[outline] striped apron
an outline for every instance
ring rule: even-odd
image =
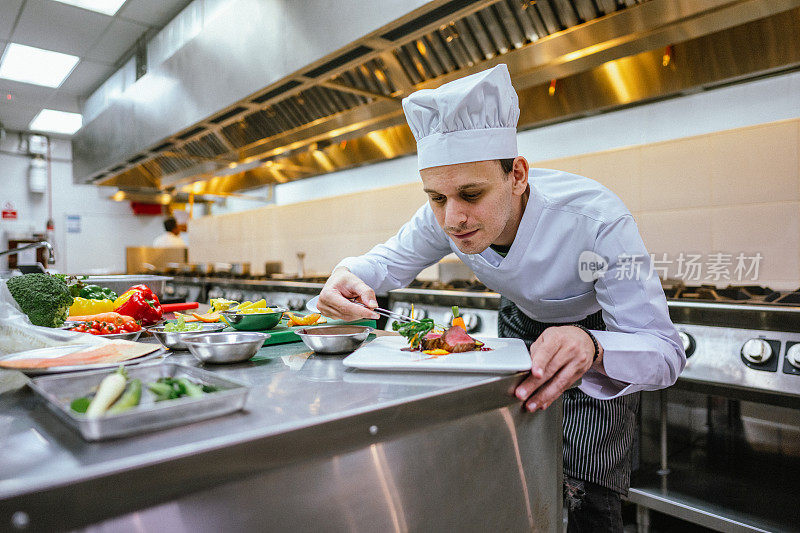
[[[636,436],[638,411],[640,396],[639,392],[607,400],[601,400],[590,397],[576,387],[563,392],[564,415],[563,420],[563,467],[565,475],[600,485],[622,494],[627,494],[630,483],[633,443]],[[547,327],[573,324],[553,324],[539,322],[527,316],[511,301],[502,297],[498,318],[498,332],[500,337],[512,337],[524,339],[528,348]],[[576,323],[589,329],[600,330],[607,329],[599,311]]]

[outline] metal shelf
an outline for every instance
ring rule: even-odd
[[[628,500],[640,507],[638,515],[640,531],[647,529],[647,508],[710,528],[722,531],[767,531],[771,532],[796,531],[800,522],[799,490],[797,481],[800,476],[800,459],[783,456],[758,454],[744,449],[732,454],[729,449],[724,453],[715,453],[716,448],[707,446],[703,448],[692,448],[669,459],[670,474],[659,476],[654,469],[636,472],[632,481]]]

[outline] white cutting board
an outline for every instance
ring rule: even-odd
[[[491,338],[475,337],[493,350],[456,353],[441,356],[432,356],[419,352],[401,351],[407,344],[406,338],[399,336],[382,336],[364,345],[343,360],[343,364],[347,367],[368,370],[441,372],[466,372],[507,374],[531,370],[531,361],[528,349],[522,339],[508,338]]]

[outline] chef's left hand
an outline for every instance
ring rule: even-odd
[[[516,388],[515,394],[523,403],[524,408],[532,412],[538,409],[545,409],[569,387],[593,366],[594,345],[588,334],[576,326],[558,326],[547,328],[532,345],[530,351],[532,362],[531,374]],[[604,373],[602,365],[603,349],[602,345],[597,359],[594,363],[596,369]]]

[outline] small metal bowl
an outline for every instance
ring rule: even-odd
[[[190,352],[203,363],[232,363],[246,361],[255,355],[270,335],[265,333],[249,332],[224,332],[198,335],[187,337],[183,340]]]
[[[310,349],[319,354],[338,354],[352,352],[364,342],[373,329],[372,327],[349,325],[335,325],[331,326],[320,326],[304,328],[294,331]]]
[[[288,311],[285,307],[271,306],[274,312],[268,313],[238,313],[235,311],[225,311],[221,313],[225,320],[235,329],[245,331],[259,331],[271,329],[279,324],[284,312]]]
[[[217,332],[222,331],[227,325],[223,323],[201,323],[203,329],[194,331],[172,332],[164,331],[164,325],[153,326],[145,329],[150,333],[166,348],[174,350],[189,350],[184,341],[187,337]]]

